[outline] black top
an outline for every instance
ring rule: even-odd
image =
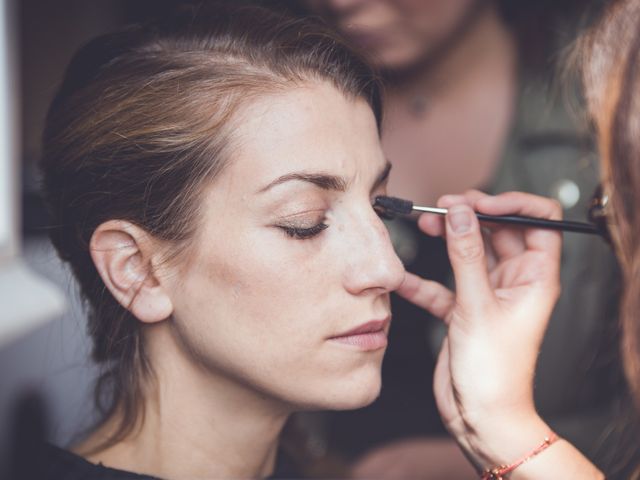
[[[57,447],[47,444],[42,447],[37,463],[36,468],[37,474],[26,478],[30,480],[161,480],[156,477],[149,476],[106,467],[101,464],[96,465],[75,454]]]
[[[107,467],[101,464],[96,465],[71,452],[49,444],[44,444],[40,448],[35,461],[30,461],[28,465],[20,465],[20,473],[18,478],[11,480],[162,480],[157,477],[125,471]],[[277,456],[275,472],[269,479],[285,479],[302,478],[294,461],[280,449]]]

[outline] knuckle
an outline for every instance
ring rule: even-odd
[[[563,208],[561,203],[556,199],[549,199],[550,207],[552,215],[552,218],[562,218],[563,214]]]
[[[464,263],[474,263],[480,260],[484,255],[484,248],[482,244],[478,242],[472,241],[467,241],[465,242],[461,242],[455,246],[455,252],[456,258],[460,261]]]

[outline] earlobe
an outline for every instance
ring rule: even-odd
[[[120,220],[110,220],[98,226],[91,237],[90,248],[91,257],[104,283],[116,300],[143,322],[152,323],[167,319],[173,311],[172,301],[153,268],[154,243],[143,229],[129,222]]]

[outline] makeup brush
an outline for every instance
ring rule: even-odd
[[[501,216],[489,215],[475,212],[479,221],[494,223],[519,225],[529,227],[582,233],[602,235],[602,233],[594,224],[571,221],[558,221],[525,216],[511,215],[505,215]],[[414,212],[422,212],[442,215],[446,215],[448,210],[444,208],[428,207],[414,205],[412,201],[407,200],[394,197],[382,196],[375,197],[374,207],[382,211],[387,215],[392,214],[408,215]]]

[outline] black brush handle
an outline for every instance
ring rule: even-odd
[[[587,223],[571,221],[560,221],[513,215],[496,216],[476,213],[477,218],[482,221],[487,222],[505,224],[512,224],[540,228],[583,233],[600,235],[601,233],[595,225]]]

